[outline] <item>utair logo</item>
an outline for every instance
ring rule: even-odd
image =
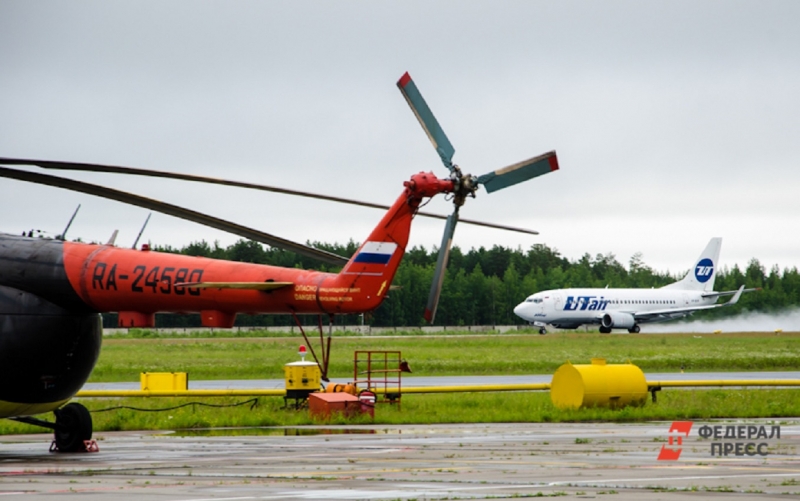
[[[597,296],[577,296],[577,298],[568,295],[564,309],[564,311],[584,310],[605,310],[607,305],[611,301],[605,299],[602,296],[598,298]]]
[[[714,266],[712,260],[708,258],[704,258],[698,262],[695,268],[695,276],[698,282],[703,283],[707,282],[713,275],[714,271]]]

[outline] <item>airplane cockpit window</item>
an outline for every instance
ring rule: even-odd
[[[532,302],[538,304],[542,303],[544,299],[531,297],[526,299],[526,302]]]

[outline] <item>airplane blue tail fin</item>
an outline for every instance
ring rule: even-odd
[[[685,277],[679,281],[668,285],[662,288],[672,289],[693,290],[712,291],[718,266],[718,262],[722,239],[717,237],[711,239],[703,252],[696,261],[693,267]]]

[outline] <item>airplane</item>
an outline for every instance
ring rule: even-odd
[[[586,324],[599,324],[599,333],[609,333],[614,329],[626,329],[631,333],[640,333],[640,323],[661,322],[684,317],[698,311],[735,305],[744,292],[751,292],[759,289],[744,289],[744,285],[735,291],[714,292],[713,290],[722,238],[712,238],[692,268],[683,279],[657,289],[627,288],[587,288],[548,290],[535,293],[514,308],[513,313],[540,328],[540,334],[546,334],[548,325],[563,329],[574,329]],[[727,303],[715,304],[719,297],[734,295]]]
[[[554,151],[478,176],[465,174],[451,161],[455,151],[408,73],[404,74],[397,85],[450,173],[445,179],[422,171],[403,183],[403,190],[391,207],[272,187],[176,173],[97,164],[6,158],[0,158],[0,164],[34,166],[43,168],[127,174],[247,187],[388,209],[355,253],[347,258],[171,204],[93,184],[31,171],[0,167],[0,177],[68,189],[131,204],[198,223],[342,267],[340,272],[325,272],[227,261],[157,252],[144,245],[139,249],[118,248],[113,243],[91,244],[23,235],[0,234],[0,417],[54,429],[55,439],[51,449],[61,452],[82,451],[91,445],[92,425],[90,412],[80,403],[68,403],[88,379],[99,356],[102,337],[101,312],[117,312],[121,327],[154,327],[156,312],[199,312],[203,327],[232,327],[238,312],[291,315],[300,329],[326,381],[331,341],[331,327],[334,315],[366,313],[377,308],[386,297],[408,242],[411,223],[425,200],[440,194],[452,197],[455,208],[447,220],[425,312],[426,320],[433,323],[460,206],[482,186],[490,193],[559,169]],[[298,315],[317,315],[322,363],[310,343]],[[34,416],[51,410],[55,415],[55,423]],[[328,316],[328,343],[323,342],[323,316]],[[484,223],[473,223],[505,229],[512,228]]]

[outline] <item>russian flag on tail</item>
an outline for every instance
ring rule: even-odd
[[[397,244],[393,242],[378,242],[368,241],[360,249],[354,261],[355,263],[372,264],[378,264],[387,265],[394,253],[397,247]]]

